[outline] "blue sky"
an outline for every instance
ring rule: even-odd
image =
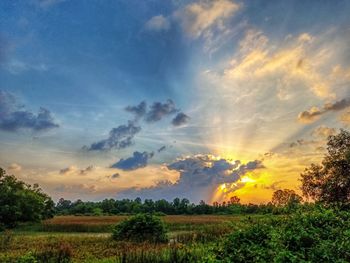
[[[156,0],[140,1],[132,0],[106,1],[32,0],[28,1],[1,1],[0,6],[0,146],[0,165],[30,183],[37,182],[54,197],[80,198],[93,200],[110,197],[142,195],[169,198],[178,195],[198,201],[222,200],[234,194],[246,201],[260,202],[268,200],[275,186],[298,189],[298,174],[312,162],[319,161],[323,154],[326,136],[348,126],[350,121],[350,61],[348,44],[350,33],[350,1],[298,1],[228,0],[168,1]],[[138,116],[124,108],[138,106],[145,101],[145,112]],[[193,186],[193,191],[180,186],[193,176],[193,181],[201,182]],[[251,169],[245,169],[249,161],[258,164]],[[208,171],[204,167],[222,167]]]

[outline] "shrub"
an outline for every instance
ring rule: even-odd
[[[34,256],[32,252],[30,252],[20,257],[16,262],[19,263],[38,263],[38,262]]]
[[[350,213],[345,211],[328,210],[320,208],[316,208],[315,210],[310,212],[296,213],[290,216],[274,218],[268,218],[255,224],[250,223],[234,232],[229,235],[215,252],[218,260],[225,262],[350,262]]]
[[[113,231],[112,239],[119,240],[125,240],[135,242],[143,242],[148,241],[154,243],[162,243],[168,241],[167,233],[165,225],[160,218],[150,214],[139,214],[128,219],[116,225]]]

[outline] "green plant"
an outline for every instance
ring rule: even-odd
[[[165,225],[161,219],[151,214],[139,214],[128,219],[116,225],[113,231],[112,239],[119,240],[126,240],[136,242],[144,242],[146,241],[154,243],[162,243],[168,241],[167,232]]]
[[[255,223],[251,222],[230,234],[215,251],[217,259],[224,262],[332,262],[350,262],[350,212],[319,208],[316,207],[313,211],[305,212],[297,212],[289,216],[266,218]]]
[[[38,263],[38,262],[32,252],[30,252],[20,257],[16,262],[19,263]]]

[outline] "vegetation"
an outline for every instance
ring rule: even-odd
[[[0,168],[0,223],[7,227],[15,227],[19,222],[38,221],[48,218],[53,217],[54,213],[54,203],[49,196],[42,192],[38,185],[31,186],[15,178],[14,176],[6,174],[4,170]]]
[[[232,197],[229,202],[215,203],[211,205],[207,204],[203,201],[198,204],[190,203],[188,199],[182,199],[176,198],[171,202],[163,199],[155,201],[151,199],[145,199],[143,202],[140,197],[134,200],[126,199],[119,200],[111,199],[106,199],[100,202],[85,202],[78,200],[73,202],[62,198],[59,201],[56,206],[56,215],[87,215],[91,216],[102,215],[126,215],[144,213],[154,213],[160,215],[186,215],[237,214],[254,214],[258,213],[262,214],[271,213],[278,210],[272,203],[264,204],[240,204],[238,197]]]
[[[350,202],[350,133],[342,129],[339,134],[330,136],[327,145],[327,153],[321,165],[313,164],[308,168],[305,171],[301,176],[302,184],[302,190],[304,195],[322,203],[329,204],[348,205]]]
[[[296,213],[289,216],[273,218],[268,217],[262,220],[253,223],[249,223],[232,232],[215,251],[217,259],[221,262],[350,262],[350,213],[348,212],[321,208],[317,208],[312,211],[304,213]]]
[[[113,239],[118,240],[124,240],[136,242],[145,242],[160,243],[164,243],[168,241],[167,232],[166,228],[163,222],[160,218],[150,214],[140,214],[129,218],[117,224],[113,230]]]

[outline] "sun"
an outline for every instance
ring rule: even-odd
[[[256,182],[256,180],[252,178],[247,175],[244,176],[239,180],[243,183],[251,183]]]

